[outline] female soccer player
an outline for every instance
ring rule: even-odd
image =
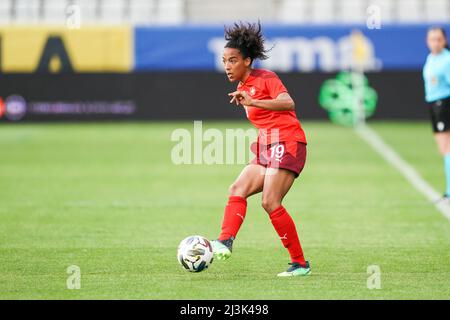
[[[425,86],[425,100],[429,103],[433,129],[435,138],[440,152],[444,158],[446,181],[446,190],[442,199],[448,201],[450,200],[450,53],[448,45],[448,40],[444,29],[437,27],[429,28],[427,35],[427,44],[430,51],[423,69],[423,75]]]
[[[225,29],[225,37],[226,43],[223,54],[223,64],[229,81],[238,83],[237,90],[229,94],[232,103],[243,106],[246,112],[247,117],[254,126],[259,129],[258,141],[252,145],[252,150],[256,155],[255,159],[245,167],[229,190],[229,199],[225,209],[221,232],[217,240],[212,241],[213,251],[218,260],[228,259],[231,255],[233,242],[246,215],[247,198],[262,191],[262,206],[269,215],[271,221],[284,246],[288,250],[291,260],[290,267],[284,272],[278,274],[278,276],[301,276],[310,274],[309,262],[305,260],[294,222],[282,204],[283,199],[302,170],[306,159],[306,141],[304,132],[296,116],[294,102],[281,81],[276,74],[270,71],[259,69],[255,69],[251,66],[255,59],[267,59],[260,23],[256,24],[235,24],[231,27]]]

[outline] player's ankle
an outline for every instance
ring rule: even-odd
[[[219,235],[219,236],[217,240],[221,241],[221,242],[229,240],[229,239],[233,240],[236,238],[232,235],[230,234],[223,234]]]

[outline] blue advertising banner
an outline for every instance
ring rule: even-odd
[[[379,29],[369,29],[364,25],[334,26],[299,26],[263,25],[263,32],[267,39],[266,47],[272,49],[268,60],[258,62],[255,66],[283,72],[312,72],[316,71],[331,72],[353,68],[358,68],[367,71],[394,70],[417,70],[421,69],[428,53],[425,41],[428,25],[395,25],[383,26]],[[136,27],[134,33],[134,71],[159,70],[222,70],[221,56],[225,42],[223,38],[224,30],[223,26],[192,26],[188,25],[176,27]],[[450,23],[443,26],[450,33]]]

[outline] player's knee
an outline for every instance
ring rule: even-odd
[[[246,192],[245,191],[245,187],[244,189],[241,185],[234,183],[229,187],[229,195],[232,196],[238,196],[246,198],[247,196]]]
[[[450,153],[450,148],[449,148],[445,146],[439,146],[439,153],[443,156],[444,156],[449,153]]]
[[[263,197],[261,205],[268,214],[272,213],[272,212],[281,206],[281,202],[279,200],[272,197]]]
[[[450,153],[450,146],[447,145],[447,146],[441,148],[441,154],[444,156]]]

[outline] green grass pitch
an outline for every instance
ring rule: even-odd
[[[244,165],[173,165],[170,156],[174,143],[169,140],[174,128],[192,129],[193,122],[141,123],[0,125],[0,299],[450,299],[450,222],[388,164],[350,129],[319,121],[303,123],[309,140],[308,160],[304,171],[283,202],[296,222],[306,257],[311,262],[312,276],[304,278],[277,278],[276,274],[287,269],[288,256],[260,203],[260,194],[250,198],[246,220],[235,242],[232,259],[224,262],[215,261],[207,271],[196,274],[185,272],[176,261],[177,244],[186,236],[197,234],[213,239],[218,235],[229,187]],[[436,148],[428,122],[375,122],[371,126],[438,191],[444,190],[443,164]],[[81,271],[81,290],[68,290],[66,268],[71,265],[79,266]],[[381,289],[367,289],[367,267],[378,264],[381,271]],[[232,128],[249,128],[246,122],[207,122],[203,127]]]

